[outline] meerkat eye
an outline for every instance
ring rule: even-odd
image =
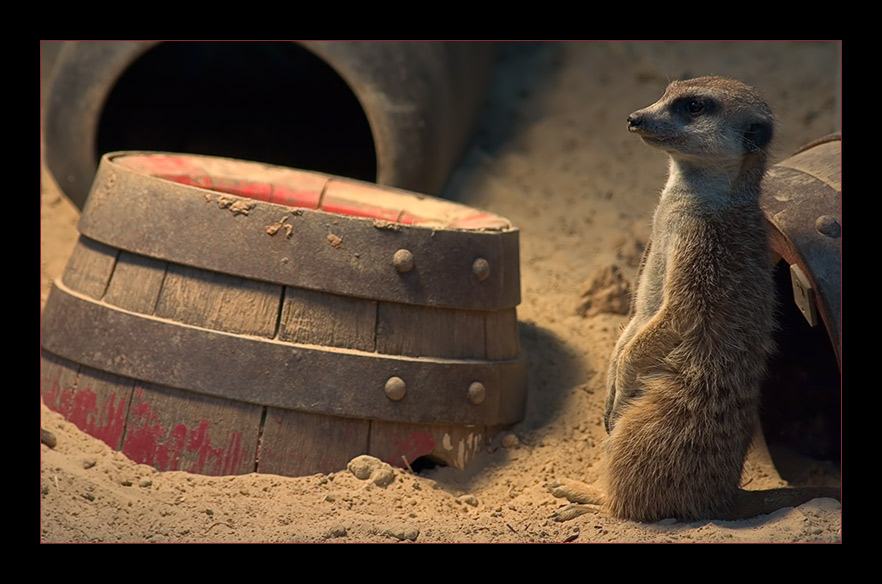
[[[687,112],[693,115],[701,113],[704,109],[704,104],[700,101],[696,99],[692,99],[685,103],[685,108]]]

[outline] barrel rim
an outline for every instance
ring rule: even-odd
[[[141,151],[125,151],[104,155],[78,226],[81,235],[120,249],[156,259],[252,279],[354,297],[428,306],[477,310],[497,310],[516,306],[520,301],[518,230],[506,219],[450,201],[330,175],[220,157]],[[340,205],[353,200],[373,204],[381,194],[394,201],[408,201],[423,208],[455,210],[447,226],[401,222],[333,213],[317,208],[293,207],[159,178],[119,163],[128,157],[135,161],[172,155],[177,161],[198,161],[204,165],[226,165],[265,175],[282,175],[300,180],[303,195]],[[397,251],[405,249],[414,257],[413,267],[404,270],[394,259]],[[491,217],[489,226],[477,219]]]
[[[334,215],[341,215],[402,224],[420,228],[471,231],[508,231],[517,229],[509,220],[496,214],[476,209],[459,203],[406,190],[330,174],[253,161],[199,154],[131,150],[106,153],[101,159],[138,173],[147,174],[158,179],[218,193],[254,199],[289,207],[307,209]],[[313,187],[321,197],[317,201],[309,198],[286,200],[294,204],[288,204],[284,198],[262,200],[261,196],[272,197],[274,193],[262,193],[259,186],[273,187],[271,183],[242,183],[254,178],[248,170],[281,173],[295,184],[304,184]],[[329,210],[328,195],[357,204],[360,197],[375,196],[390,196],[396,202],[424,206],[430,201],[429,210],[439,212],[439,216],[421,216],[413,214],[404,208],[380,209],[380,215],[361,215],[346,213],[355,210],[338,204],[332,206],[339,211]],[[185,170],[202,171],[198,178],[190,176],[192,183],[181,182],[182,175],[159,174],[163,171]],[[199,167],[199,163],[207,163],[212,170],[226,170],[229,176],[210,176],[205,167]],[[363,192],[348,190],[344,187],[359,187]],[[259,188],[249,193],[246,186]],[[200,179],[208,184],[199,184]],[[320,188],[314,187],[321,182]]]

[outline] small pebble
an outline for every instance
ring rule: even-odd
[[[334,234],[327,234],[327,240],[330,245],[336,249],[342,248],[343,243],[343,239],[338,236]]]
[[[509,433],[504,436],[502,440],[502,446],[508,449],[517,447],[519,444],[519,440],[517,436],[513,433]]]
[[[362,455],[353,459],[348,463],[347,468],[355,477],[361,480],[367,480],[373,471],[381,462],[379,459],[366,455]]]
[[[419,535],[419,529],[415,527],[402,526],[400,527],[386,529],[382,534],[386,536],[395,538],[401,541],[407,540],[415,542]]]
[[[334,526],[323,536],[325,539],[341,537],[344,537],[348,535],[348,530],[346,526],[338,525],[339,526]]]
[[[369,480],[377,486],[385,486],[393,482],[395,478],[394,471],[390,465],[374,457],[367,455],[361,455],[351,460],[346,468],[357,478],[361,480]]]
[[[50,432],[46,430],[41,428],[41,443],[46,444],[50,448],[54,448],[57,443],[56,437]]]
[[[382,487],[391,484],[395,479],[394,472],[390,465],[386,464],[386,465],[375,470],[371,476],[371,481],[376,485]]]

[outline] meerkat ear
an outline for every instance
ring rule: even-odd
[[[764,122],[756,122],[748,125],[743,138],[743,143],[746,151],[750,153],[756,152],[762,150],[770,143],[772,136],[772,126]]]

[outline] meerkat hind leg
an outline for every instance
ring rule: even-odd
[[[557,522],[565,522],[585,514],[588,513],[598,513],[599,509],[591,506],[572,503],[554,513],[552,517]]]

